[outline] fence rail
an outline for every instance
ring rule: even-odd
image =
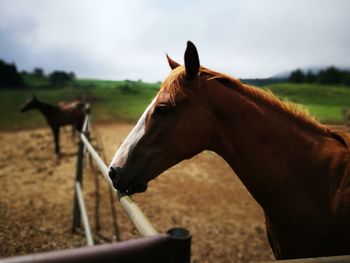
[[[84,148],[87,150],[97,165],[100,171],[107,182],[116,195],[119,199],[120,203],[140,234],[142,237],[157,235],[158,233],[151,223],[141,210],[133,200],[130,196],[122,196],[119,191],[114,188],[111,180],[108,175],[108,168],[102,159],[90,143],[89,138],[89,116],[87,116],[84,123],[82,131],[80,134],[81,143],[80,148],[82,147],[78,153],[78,163],[77,167],[81,166],[81,168],[77,168],[76,184],[79,185],[82,183],[82,162],[84,154]],[[86,229],[88,225],[83,216],[82,220],[84,225],[85,233],[90,231]],[[75,210],[74,217],[79,217],[77,215],[78,211],[75,207]],[[77,205],[80,206],[78,202],[75,202],[75,206]],[[74,222],[72,227],[75,228]],[[73,219],[75,221],[77,220]]]
[[[88,218],[87,215],[86,209],[83,196],[81,187],[79,182],[76,182],[75,185],[75,190],[77,197],[78,202],[79,204],[80,212],[81,214],[84,227],[85,234],[87,241],[87,245],[90,246],[94,245],[94,244]]]

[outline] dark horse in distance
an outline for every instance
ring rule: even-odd
[[[163,83],[159,92],[145,111],[136,125],[120,147],[111,162],[109,174],[116,188],[129,194],[146,191],[148,182],[170,167],[205,150],[212,150],[224,158],[265,212],[268,240],[277,259],[298,258],[350,254],[350,164],[349,139],[347,134],[333,131],[319,123],[304,111],[292,104],[280,100],[270,92],[244,84],[231,77],[200,66],[197,48],[189,41],[185,53],[185,66],[167,58],[172,71]]]
[[[51,128],[53,134],[55,146],[55,153],[58,154],[60,153],[59,135],[61,126],[69,125],[73,125],[73,134],[75,130],[81,131],[87,109],[86,104],[78,100],[73,101],[69,102],[61,102],[56,105],[54,105],[40,101],[34,94],[33,97],[26,102],[19,111],[24,112],[35,109],[39,110],[45,117],[48,123]]]

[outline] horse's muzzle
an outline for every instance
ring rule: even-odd
[[[116,168],[111,166],[109,169],[109,176],[112,181],[113,185],[113,187],[117,189],[122,195],[126,194],[128,195],[132,195],[132,194],[146,191],[147,187],[147,182],[141,179],[142,180],[137,180],[131,183],[126,184],[121,182],[121,175],[124,169],[118,167]]]
[[[109,169],[109,173],[108,174],[110,178],[112,181],[114,188],[118,189],[118,184],[120,181],[120,172],[118,170],[120,169],[121,171],[121,168],[115,168],[111,166]]]

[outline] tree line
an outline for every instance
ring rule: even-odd
[[[43,69],[39,68],[34,68],[32,72],[23,71],[21,72],[18,71],[16,65],[13,63],[8,63],[0,59],[0,88],[22,88],[28,86],[25,80],[29,78],[33,79],[48,83],[48,85],[55,86],[63,85],[68,83],[76,79],[76,76],[74,72],[68,72],[61,70],[56,70],[46,75]]]
[[[297,69],[291,73],[289,78],[288,81],[294,83],[309,83],[332,84],[340,84],[348,86],[350,86],[350,71],[342,70],[339,69],[333,66],[327,68],[316,73],[314,73],[310,70],[305,73],[301,69]]]
[[[20,73],[24,76],[28,75],[33,77],[37,79],[46,79],[53,85],[63,85],[68,83],[76,79],[76,77],[74,72],[68,72],[60,70],[56,70],[47,75],[45,75],[44,70],[40,68],[34,68],[32,72],[21,71],[23,72]]]
[[[24,86],[24,82],[22,77],[18,72],[15,64],[6,63],[5,61],[1,60],[0,61],[0,87],[22,87]]]

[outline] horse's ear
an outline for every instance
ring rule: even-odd
[[[199,71],[200,64],[199,59],[198,53],[196,48],[194,44],[190,41],[188,41],[187,44],[187,46],[184,57],[185,61],[185,63],[186,75],[189,80],[191,80],[196,77]]]
[[[166,55],[168,62],[169,65],[172,70],[178,67],[179,66],[181,65],[179,64],[173,60],[167,55],[169,54],[166,54]]]

